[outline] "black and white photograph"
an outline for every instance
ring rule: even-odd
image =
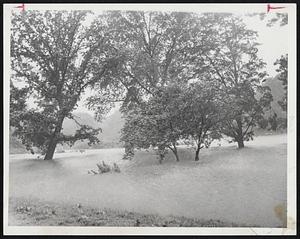
[[[4,224],[6,234],[106,234],[221,234],[225,232],[247,234],[296,234],[296,4],[129,4],[25,4],[17,3],[4,5],[4,183]]]

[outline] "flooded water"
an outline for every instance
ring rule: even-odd
[[[52,161],[38,160],[29,155],[11,155],[9,173],[9,191],[10,197],[23,197],[70,204],[81,204],[95,207],[128,210],[144,213],[193,217],[207,220],[212,219],[245,224],[252,226],[276,227],[284,225],[281,219],[277,217],[275,207],[286,207],[286,170],[286,135],[258,136],[253,142],[246,143],[247,147],[241,150],[237,150],[235,145],[226,145],[213,147],[200,151],[200,162],[193,161],[194,156],[192,151],[185,149],[180,150],[181,161],[176,163],[171,153],[163,164],[159,164],[153,152],[138,152],[132,161],[122,160],[124,149],[112,149],[88,150],[82,153],[76,152],[58,153]],[[108,173],[100,175],[87,174],[88,170],[97,169],[96,164],[102,161],[111,165],[115,162],[121,167],[121,173]]]

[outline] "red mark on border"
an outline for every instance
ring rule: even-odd
[[[271,10],[278,9],[282,9],[286,7],[274,7],[269,4],[267,4],[267,12],[269,12]]]
[[[25,4],[24,3],[16,7],[15,8],[23,9],[21,10],[24,11],[25,9]]]

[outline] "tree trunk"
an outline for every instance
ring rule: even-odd
[[[134,156],[134,147],[131,143],[127,142],[125,142],[125,152],[123,156],[123,159],[126,160],[132,160]]]
[[[161,165],[164,159],[164,155],[160,154],[159,157],[159,162]]]
[[[52,160],[53,158],[53,157],[57,143],[57,141],[54,137],[49,144],[46,154],[44,158],[44,160]]]
[[[173,147],[172,151],[174,154],[177,162],[179,162],[180,161],[178,155],[176,144],[177,143],[173,143]]]
[[[239,117],[236,121],[238,126],[238,132],[237,132],[238,134],[236,140],[238,144],[238,148],[244,148],[244,137],[243,133],[242,122],[240,118]]]
[[[195,161],[199,161],[199,153],[201,148],[202,136],[202,127],[201,130],[198,136],[197,143],[197,147],[195,155]],[[204,133],[203,138],[204,138],[206,133]]]
[[[181,161],[179,159],[179,157],[177,151],[177,149],[173,152],[174,154],[177,162]]]
[[[48,146],[47,151],[45,155],[44,160],[52,160],[58,141],[57,137],[58,135],[61,131],[64,118],[63,116],[59,121],[54,131]]]
[[[198,145],[196,150],[195,157],[195,161],[199,161],[199,155],[200,149],[200,145]]]
[[[237,140],[238,144],[238,148],[244,148],[244,143],[243,139],[239,139]]]
[[[163,161],[165,156],[165,147],[161,145],[159,145],[158,148],[159,162],[161,165]]]

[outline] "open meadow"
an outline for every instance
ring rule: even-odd
[[[133,160],[122,160],[124,149],[109,149],[87,150],[83,152],[56,153],[53,160],[46,161],[36,159],[36,156],[19,154],[10,155],[9,174],[9,225],[107,225],[130,226],[172,226],[172,222],[177,226],[230,226],[285,227],[286,223],[287,177],[287,134],[258,136],[252,141],[246,142],[245,149],[237,149],[236,144],[215,144],[208,149],[201,150],[199,162],[194,161],[194,153],[191,149],[179,148],[180,163],[174,160],[173,156],[170,152],[163,163],[159,165],[157,157],[152,151],[138,151]],[[110,165],[116,162],[120,168],[121,173],[113,172],[98,175],[88,174],[91,169],[97,170],[96,164],[103,161]],[[170,223],[155,224],[156,220]],[[109,217],[117,218],[112,224]],[[183,219],[191,223],[182,223]],[[90,217],[94,223],[88,222]],[[49,209],[50,213],[44,213]]]

